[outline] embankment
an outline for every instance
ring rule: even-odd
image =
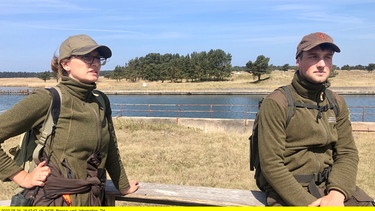
[[[216,89],[194,90],[160,90],[146,89],[140,90],[142,89],[136,90],[101,90],[105,93],[111,95],[264,95],[268,94],[274,90],[274,88],[254,88],[240,89],[236,88],[230,89],[227,88],[223,89]],[[337,93],[344,95],[375,95],[375,87],[332,87],[331,89]]]
[[[123,118],[128,119],[134,121],[141,121],[154,122],[155,124],[162,123],[175,124],[184,126],[189,127],[197,128],[206,131],[223,131],[239,133],[246,133],[251,134],[251,132],[254,120],[252,119],[223,119],[201,118],[191,118],[159,117],[115,117],[118,118]],[[358,132],[375,132],[375,122],[352,122],[353,131]]]

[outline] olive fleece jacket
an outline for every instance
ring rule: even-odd
[[[63,175],[67,175],[67,169],[62,165],[63,161],[72,171],[76,179],[87,179],[86,161],[95,150],[99,149],[102,159],[99,169],[106,169],[114,184],[124,195],[129,185],[125,170],[120,158],[117,141],[111,116],[111,110],[107,96],[103,94],[108,104],[106,108],[110,118],[106,118],[103,106],[100,106],[92,92],[96,88],[96,84],[84,84],[67,77],[63,77],[61,82],[57,85],[60,89],[62,94],[62,102],[60,114],[56,128],[54,141],[52,147],[49,140],[47,140],[45,149],[48,153],[51,148],[53,152],[50,162],[55,165],[61,171]],[[24,98],[19,102],[0,116],[0,144],[9,138],[20,134],[32,128],[36,127],[40,128],[46,116],[51,100],[51,96],[48,90],[40,89]],[[22,169],[8,156],[1,147],[0,154],[0,179],[5,180]],[[74,206],[88,206],[89,193],[72,195],[72,201]]]
[[[317,118],[319,112],[315,109],[297,108],[286,129],[287,109],[287,100],[281,90],[276,90],[265,98],[259,111],[259,149],[261,169],[262,172],[259,181],[265,189],[268,196],[277,198],[279,197],[288,205],[297,205],[302,206],[307,205],[317,199],[306,191],[307,184],[300,185],[292,175],[311,174],[320,172],[327,167],[331,165],[332,169],[326,186],[327,190],[335,189],[343,193],[346,198],[350,197],[355,190],[356,186],[355,184],[357,171],[358,157],[358,153],[352,133],[349,111],[344,98],[334,93],[339,109],[339,114],[337,117],[332,109],[322,113],[321,118]],[[295,101],[303,102],[307,104],[324,106],[328,104],[328,100],[322,94],[326,88],[330,85],[328,81],[322,84],[313,84],[303,79],[297,70],[291,84],[293,97]]]

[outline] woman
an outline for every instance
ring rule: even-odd
[[[138,188],[138,181],[128,181],[118,150],[116,137],[111,116],[111,110],[107,96],[95,90],[101,67],[112,54],[111,50],[107,46],[99,45],[87,35],[76,35],[68,38],[61,44],[58,57],[54,56],[51,64],[52,68],[61,78],[61,82],[56,86],[61,90],[62,100],[59,119],[57,123],[53,142],[47,141],[44,150],[44,156],[40,163],[29,173],[20,168],[1,148],[0,153],[0,180],[10,179],[25,189],[30,190],[27,195],[32,195],[37,190],[33,205],[52,205],[61,206],[65,205],[80,206],[98,206],[103,204],[104,198],[105,177],[107,171],[115,186],[125,195],[135,192]],[[51,96],[48,90],[42,89],[31,94],[23,99],[13,107],[0,116],[0,143],[9,138],[20,134],[32,128],[40,128],[47,115],[47,111],[51,101]],[[106,105],[101,105],[95,93],[100,93]],[[57,188],[55,184],[61,185]],[[46,161],[49,156],[48,163]]]

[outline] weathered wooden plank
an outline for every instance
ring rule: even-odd
[[[190,186],[165,184],[149,183],[140,183],[140,187],[138,191],[132,194],[122,196],[118,190],[114,186],[111,180],[108,180],[106,184],[106,193],[108,205],[114,206],[116,200],[121,201],[136,202],[150,204],[170,205],[187,206],[264,206],[266,201],[264,193],[257,191],[234,189],[214,188],[210,187]],[[0,206],[10,206],[10,200],[0,201]]]
[[[119,191],[115,189],[111,181],[107,181],[106,191],[110,201],[109,200],[110,205],[114,205],[114,200],[129,201],[147,203],[158,204],[190,206],[196,205],[201,206],[265,206],[265,197],[264,193],[257,191],[234,189],[214,188],[208,187],[175,185],[150,183],[140,183],[140,188],[136,193],[123,196],[120,195]]]
[[[10,206],[10,202],[12,201],[8,200],[0,200],[0,206]]]

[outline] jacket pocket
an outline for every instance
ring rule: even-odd
[[[357,185],[356,190],[353,194],[351,198],[344,202],[345,206],[375,206],[375,203],[373,198],[372,198],[360,188]]]

